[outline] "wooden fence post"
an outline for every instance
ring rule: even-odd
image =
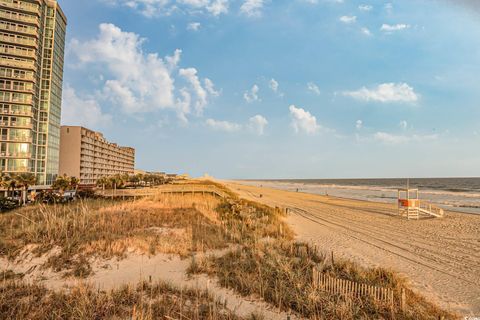
[[[402,288],[401,291],[401,309],[403,313],[406,309],[406,293],[404,288]]]

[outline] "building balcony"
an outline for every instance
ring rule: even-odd
[[[34,89],[32,88],[27,88],[16,85],[11,84],[9,85],[3,84],[2,86],[0,83],[0,90],[12,91],[24,93],[34,93]]]
[[[35,62],[33,61],[21,61],[13,59],[8,59],[3,57],[1,58],[0,59],[0,64],[6,66],[10,67],[26,69],[35,70]]]
[[[24,27],[15,26],[4,23],[0,23],[0,30],[8,31],[12,32],[19,33],[27,35],[38,36],[37,31],[38,30]]]
[[[10,74],[6,72],[0,72],[0,77],[14,80],[29,81],[30,81],[34,82],[35,80],[33,74],[26,74],[22,76],[18,75],[15,75],[12,71],[11,74]]]
[[[10,124],[7,122],[0,122],[0,125],[4,127],[22,128],[23,129],[31,129],[33,128],[33,124],[23,124],[15,122],[11,122]]]
[[[7,115],[17,115],[22,116],[33,117],[33,113],[30,111],[22,111],[8,110],[0,109],[0,114]]]
[[[35,58],[36,56],[35,52],[33,51],[22,50],[15,48],[4,47],[0,47],[0,53],[12,55],[29,58]]]
[[[0,98],[0,102],[12,103],[27,104],[32,104],[32,100],[30,99],[19,99],[11,98],[7,99],[3,98]]]
[[[0,155],[1,157],[10,158],[26,159],[30,159],[32,156],[32,154],[30,153],[17,153],[1,152]]]
[[[23,142],[26,143],[32,143],[32,137],[22,136],[11,136],[3,135],[1,136],[0,136],[2,141]]]
[[[25,2],[15,3],[11,0],[0,0],[0,6],[23,11],[30,13],[38,14],[39,8],[40,7],[36,4],[30,3]]]
[[[37,42],[33,39],[26,39],[15,37],[10,36],[0,35],[0,41],[6,43],[18,44],[23,45],[37,47]]]
[[[0,18],[2,18],[10,20],[17,22],[23,22],[37,25],[38,27],[39,23],[38,18],[34,16],[29,16],[20,14],[16,12],[15,12],[0,10]],[[3,1],[0,0],[0,5]]]

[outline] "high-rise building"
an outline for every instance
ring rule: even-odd
[[[0,132],[0,171],[10,173],[31,172],[36,174],[38,185],[50,185],[58,175],[59,165],[60,124],[65,38],[67,20],[56,0],[0,0]]]
[[[107,176],[119,174],[123,175],[127,174],[129,175],[134,174],[135,154],[135,149],[130,147],[123,147],[111,142],[107,141],[101,133],[78,126],[61,126],[60,168],[59,175],[64,175],[77,177],[80,181],[80,185],[95,185],[98,179]]]

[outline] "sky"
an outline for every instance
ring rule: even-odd
[[[480,11],[476,1],[420,0],[383,1],[323,0],[58,0],[68,18],[62,114],[62,125],[80,125],[102,132],[108,140],[136,148],[136,168],[201,176],[205,174],[228,179],[434,177],[480,177]]]

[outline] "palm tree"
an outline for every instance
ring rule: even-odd
[[[97,185],[98,186],[103,188],[110,189],[112,185],[113,185],[111,180],[110,177],[108,177],[104,176],[104,177],[99,178],[96,183]]]
[[[69,187],[71,183],[71,179],[66,175],[61,175],[63,176],[58,176],[55,181],[52,185],[52,189],[57,190],[62,192],[69,188]]]
[[[5,191],[5,197],[8,197],[8,174],[2,172],[0,176],[0,186],[7,189],[7,191]]]
[[[16,188],[17,188],[17,184],[16,175],[7,173],[8,174],[3,174],[2,177],[1,181],[3,188],[4,186],[7,190],[7,198],[9,195],[10,189],[12,189],[12,196],[13,198],[13,193]]]
[[[128,175],[117,174],[110,177],[110,178],[115,189],[116,188],[122,188],[128,180]]]
[[[129,176],[128,182],[132,183],[135,188],[137,188],[138,184],[140,181],[140,180],[138,175],[133,175]]]
[[[23,187],[24,189],[22,192],[23,205],[24,204],[25,206],[26,202],[27,194],[29,186],[34,185],[35,185],[37,180],[35,174],[27,172],[25,173],[21,173],[16,176],[17,185]]]
[[[77,178],[73,176],[71,177],[70,178],[70,185],[71,189],[75,189],[76,192],[78,187],[78,186],[80,182],[81,181]]]

